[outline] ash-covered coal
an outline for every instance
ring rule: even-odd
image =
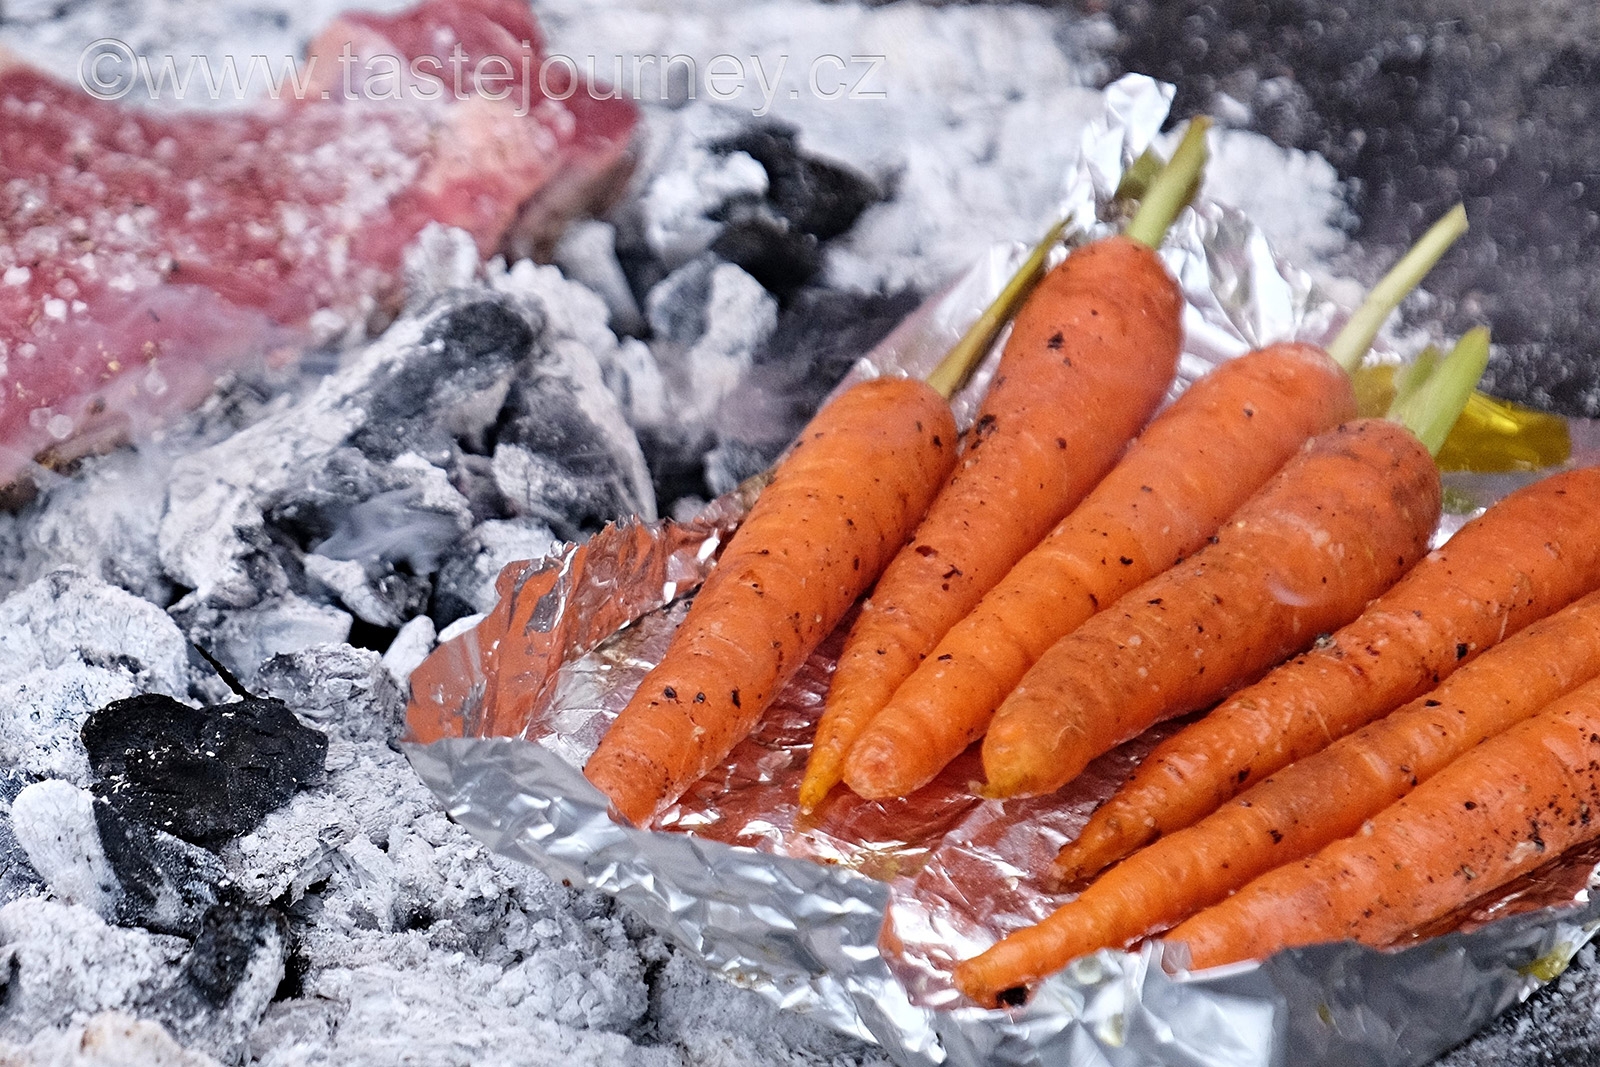
[[[1600,77],[1600,19],[1593,4],[1444,0],[1260,3],[1249,0],[1117,0],[1104,6],[1120,31],[1113,55],[1122,66],[1169,80],[1179,86],[1174,115],[1243,110],[1247,125],[1286,145],[1319,152],[1349,181],[1357,236],[1368,248],[1352,265],[1370,279],[1453,203],[1465,200],[1474,227],[1428,278],[1427,289],[1443,299],[1446,328],[1454,333],[1488,321],[1497,341],[1486,382],[1497,394],[1572,415],[1600,415],[1600,369],[1592,355],[1600,345],[1600,257],[1594,237],[1600,230],[1600,184],[1593,179],[1600,141],[1593,118]]]
[[[254,698],[198,709],[159,694],[144,694],[112,703],[94,712],[84,724],[81,737],[97,779],[93,790],[119,814],[195,844],[214,847],[253,828],[265,814],[281,806],[299,790],[322,780],[327,735],[303,725],[280,700]]]
[[[714,154],[743,153],[758,162],[767,176],[766,191],[762,198],[735,197],[713,212],[713,218],[725,223],[722,231],[709,247],[713,252],[740,267],[785,302],[815,275],[823,263],[822,242],[846,233],[868,206],[882,198],[882,193],[870,179],[848,167],[803,153],[795,129],[778,123],[761,123],[709,145]]]

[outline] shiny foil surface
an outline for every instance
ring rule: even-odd
[[[799,670],[745,742],[646,831],[617,824],[579,768],[665,647],[692,593],[749,504],[754,486],[718,500],[690,524],[625,522],[552,559],[509,566],[499,579],[500,603],[476,628],[443,645],[412,675],[409,757],[455,819],[495,850],[614,896],[730,980],[872,1043],[903,1065],[1421,1064],[1555,976],[1600,923],[1589,890],[1600,847],[1558,861],[1387,952],[1344,943],[1286,951],[1266,961],[1189,974],[1180,953],[1152,940],[1133,952],[1100,951],[1041,984],[1022,1009],[988,1011],[964,1004],[949,980],[950,967],[1070,898],[1044,892],[1035,876],[1171,725],[1108,754],[1053,796],[995,803],[974,795],[978,753],[972,749],[926,788],[905,799],[870,803],[840,789],[811,817],[800,815],[795,796],[830,673],[850,618]],[[1275,259],[1259,230],[1234,209],[1203,202],[1181,216],[1162,254],[1185,291],[1187,336],[1179,387],[1216,363],[1275,339],[1327,340],[1344,316],[1302,273]],[[1114,228],[1112,195],[1125,168],[1158,133],[1172,89],[1134,75],[1106,89],[1107,113],[1091,127],[1061,203],[1082,241]],[[1026,251],[1006,245],[918,310],[861,362],[854,374],[925,374],[1006,281]],[[1441,526],[1441,540],[1477,510],[1536,474],[1449,477],[1457,512]],[[1591,424],[1572,424],[1574,459],[1600,461],[1600,436]],[[958,418],[969,420],[996,358],[955,398]]]

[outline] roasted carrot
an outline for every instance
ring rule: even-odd
[[[994,710],[1048,648],[1104,606],[1194,551],[1310,438],[1355,415],[1349,376],[1318,347],[1292,343],[1277,345],[1228,361],[1199,380],[1149,424],[1106,478],[960,622],[952,628],[857,739],[846,760],[844,780],[856,793],[869,798],[905,794],[925,784],[984,731]]]
[[[1278,345],[1229,361],[1206,376],[1150,424],[1110,474],[958,624],[952,628],[861,733],[847,757],[845,778],[855,791],[870,798],[907,793],[925,783],[986,729],[995,709],[1048,647],[1105,605],[1197,548],[1305,442],[1354,414],[1353,386],[1343,370],[1362,359],[1378,327],[1467,226],[1459,208],[1439,221],[1376,287],[1325,352],[1308,345]]]
[[[1563,697],[1532,718],[1479,745],[1363,825],[1357,833],[1328,846],[1306,860],[1281,866],[1171,930],[1170,939],[1188,944],[1193,969],[1266,956],[1280,948],[1348,938],[1374,945],[1384,944],[1479,897],[1600,833],[1600,688],[1598,679]]]
[[[1015,932],[956,972],[965,993],[983,1003],[1063,967],[1074,958],[1105,947],[1121,947],[1177,923],[1276,867],[1298,860],[1345,836],[1476,745],[1533,715],[1600,674],[1600,593],[1593,593],[1499,644],[1411,704],[1262,781],[1193,826],[1176,831],[1125,858],[1038,925]]]
[[[1125,786],[1096,811],[1080,836],[1063,849],[1055,873],[1067,881],[1084,878],[1159,835],[1193,824],[1243,789],[1428,690],[1486,648],[1593,589],[1600,578],[1600,540],[1594,534],[1594,516],[1600,504],[1600,470],[1589,468],[1546,479],[1516,492],[1467,525],[1351,623],[1311,650],[1226,700],[1205,717],[1158,745]]]
[[[1018,314],[991,387],[967,436],[960,462],[913,538],[890,564],[852,628],[838,662],[801,790],[801,807],[813,808],[839,780],[842,761],[860,731],[951,627],[1104,476],[1160,402],[1176,370],[1181,341],[1181,294],[1153,249],[1181,204],[1181,197],[1204,159],[1204,122],[1197,122],[1144,202],[1126,236],[1108,238],[1076,250],[1046,277]]]
[[[1220,529],[1214,540],[1185,562],[1139,586],[1051,647],[1000,707],[984,740],[983,759],[990,795],[1001,797],[1050,792],[1077,775],[1091,759],[1165,718],[1204,706],[1354,617],[1423,555],[1439,514],[1440,484],[1430,454],[1409,430],[1387,420],[1359,420],[1314,439]]]
[[[641,826],[725,756],[749,731],[780,685],[833,628],[912,531],[954,463],[956,428],[946,400],[923,381],[887,378],[864,382],[845,391],[820,411],[781,465],[732,539],[674,637],[667,655],[645,678],[584,769],[624,818]]]
[[[804,660],[903,544],[954,464],[956,429],[947,400],[1038,280],[1050,251],[1069,222],[1054,225],[924,383],[887,379],[853,385],[823,408],[769,479],[751,479],[743,488],[760,494],[701,591],[660,664],[647,676],[584,770],[611,798],[619,815],[643,824],[728,753],[749,730],[788,675]]]

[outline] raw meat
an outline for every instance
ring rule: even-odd
[[[0,482],[9,481],[40,453],[67,459],[191,405],[210,392],[218,374],[260,358],[280,358],[306,344],[354,336],[395,309],[403,248],[431,221],[462,227],[483,252],[534,252],[552,242],[562,220],[604,199],[625,176],[636,113],[632,103],[574,82],[570,65],[552,62],[541,77],[542,40],[523,0],[431,0],[398,16],[350,15],[331,24],[312,45],[298,97],[246,112],[172,115],[101,100],[0,56]]]

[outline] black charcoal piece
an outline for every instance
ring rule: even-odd
[[[287,922],[278,911],[229,896],[206,911],[197,937],[169,984],[151,992],[139,1013],[160,1020],[181,1044],[230,1064],[248,1060],[249,1042],[282,982],[292,942]]]
[[[418,441],[440,445],[446,440],[437,422],[441,411],[490,386],[533,351],[535,332],[523,316],[498,300],[483,300],[463,305],[445,314],[430,325],[423,337],[423,345],[439,347],[438,358],[407,360],[379,380],[365,401],[368,419],[351,437],[351,443],[373,459],[386,461],[418,446]]]
[[[282,701],[254,699],[197,709],[161,695],[146,694],[111,703],[90,715],[81,732],[91,765],[98,777],[93,789],[124,816],[198,845],[216,846],[253,828],[264,815],[286,802],[299,789],[322,781],[327,743],[326,735],[301,724]]]
[[[205,911],[199,935],[181,967],[180,982],[214,1009],[226,1006],[261,953],[275,953],[281,962],[287,953],[288,939],[286,922],[276,910],[242,901],[224,901]]]
[[[824,241],[847,231],[866,208],[883,197],[881,191],[870,179],[847,167],[806,155],[798,148],[796,130],[777,123],[758,125],[710,146],[714,152],[745,152],[762,165],[768,176],[767,199],[779,215],[788,220],[796,230]]]
[[[95,803],[95,820],[101,844],[122,891],[116,905],[115,920],[121,925],[141,926],[156,932],[192,938],[201,932],[202,917],[219,899],[218,886],[227,880],[222,861],[206,850],[122,816],[103,798]]]
[[[785,300],[813,277],[821,265],[821,253],[817,237],[782,218],[774,217],[764,212],[754,212],[731,218],[710,248],[714,253],[742,268],[770,292]]]

